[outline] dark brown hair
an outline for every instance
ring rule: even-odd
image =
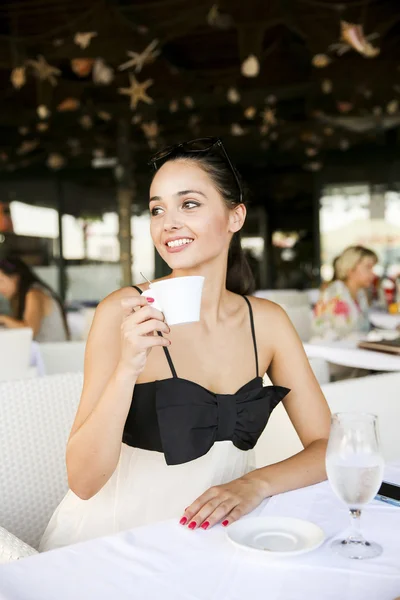
[[[31,287],[35,284],[37,284],[46,289],[59,306],[62,316],[67,339],[70,337],[65,311],[60,298],[55,293],[47,284],[40,279],[26,263],[16,256],[8,255],[0,260],[0,270],[7,276],[18,275],[18,280],[16,296],[11,300],[11,307],[14,319],[22,320],[25,310],[26,296]]]
[[[166,157],[162,164],[172,160],[180,160],[191,161],[195,163],[206,172],[214,184],[215,187],[222,197],[227,208],[231,209],[240,204],[240,191],[235,177],[225,158],[214,149],[207,152],[197,153],[194,152],[188,153],[178,149]],[[229,248],[226,281],[226,288],[232,292],[241,295],[245,295],[252,294],[255,289],[255,280],[249,264],[241,246],[241,236],[240,231],[233,234]],[[244,187],[239,174],[235,171],[236,174],[241,183],[244,197],[247,191]]]

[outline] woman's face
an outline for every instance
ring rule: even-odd
[[[361,260],[348,276],[361,288],[367,288],[371,286],[374,280],[374,276],[373,267],[375,266],[376,262],[373,257],[365,257],[361,259]]]
[[[5,298],[10,299],[14,296],[17,291],[17,275],[8,275],[4,273],[4,272],[0,270],[0,294],[4,296]]]
[[[232,210],[228,209],[207,173],[193,162],[180,160],[166,162],[155,175],[150,190],[151,235],[155,246],[161,256],[167,263],[171,269],[190,269],[209,262],[222,254],[226,257],[233,232],[238,231],[243,224],[246,212],[244,205],[239,205]]]

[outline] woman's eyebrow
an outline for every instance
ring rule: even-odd
[[[206,195],[202,192],[198,190],[183,190],[174,194],[175,197],[179,197],[194,193],[202,196],[206,199]],[[149,203],[150,203],[154,201],[159,202],[163,200],[160,196],[154,196],[150,198]]]

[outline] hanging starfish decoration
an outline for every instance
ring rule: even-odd
[[[153,104],[153,99],[146,94],[147,88],[153,84],[153,80],[149,79],[143,82],[144,83],[139,83],[134,75],[130,73],[129,75],[130,81],[130,88],[119,88],[118,92],[123,95],[130,96],[130,108],[135,110],[140,100],[148,104]]]
[[[127,69],[134,68],[136,73],[140,72],[146,63],[150,63],[154,61],[156,57],[160,54],[160,50],[156,48],[159,40],[155,39],[148,45],[142,53],[135,52],[131,51],[127,51],[128,56],[132,57],[131,59],[119,66],[118,70],[122,71]]]
[[[80,46],[82,49],[86,49],[90,44],[92,39],[98,35],[97,32],[77,32],[74,37],[74,41],[76,45]]]
[[[342,55],[347,52],[352,48],[361,55],[367,58],[371,58],[375,57],[380,53],[380,49],[373,46],[369,41],[376,38],[380,34],[374,33],[368,36],[364,36],[363,26],[359,24],[355,24],[344,21],[340,21],[341,29],[341,41],[335,44],[333,44],[328,48],[331,50],[335,50],[337,54]]]
[[[266,108],[261,114],[262,118],[264,124],[271,126],[275,125],[277,121],[276,122],[275,112],[274,110],[270,108]]]
[[[61,75],[61,70],[48,64],[45,58],[41,55],[39,55],[36,60],[30,60],[26,61],[28,65],[32,66],[35,71],[36,76],[42,81],[48,80],[53,86],[57,86],[57,81],[56,76]]]

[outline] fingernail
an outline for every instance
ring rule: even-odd
[[[189,529],[193,529],[191,530],[195,529],[196,525],[196,522],[192,521],[189,525],[189,527],[188,525]]]
[[[147,296],[147,300],[149,303],[153,303],[154,302],[154,298],[148,297]]]
[[[222,526],[226,527],[229,523],[229,521],[227,520],[225,520],[222,522]]]
[[[202,527],[205,531],[209,526],[211,524],[207,521],[206,521],[201,525],[201,529]]]
[[[182,525],[185,525],[187,523],[187,519],[186,517],[182,517],[180,521],[181,526]]]

